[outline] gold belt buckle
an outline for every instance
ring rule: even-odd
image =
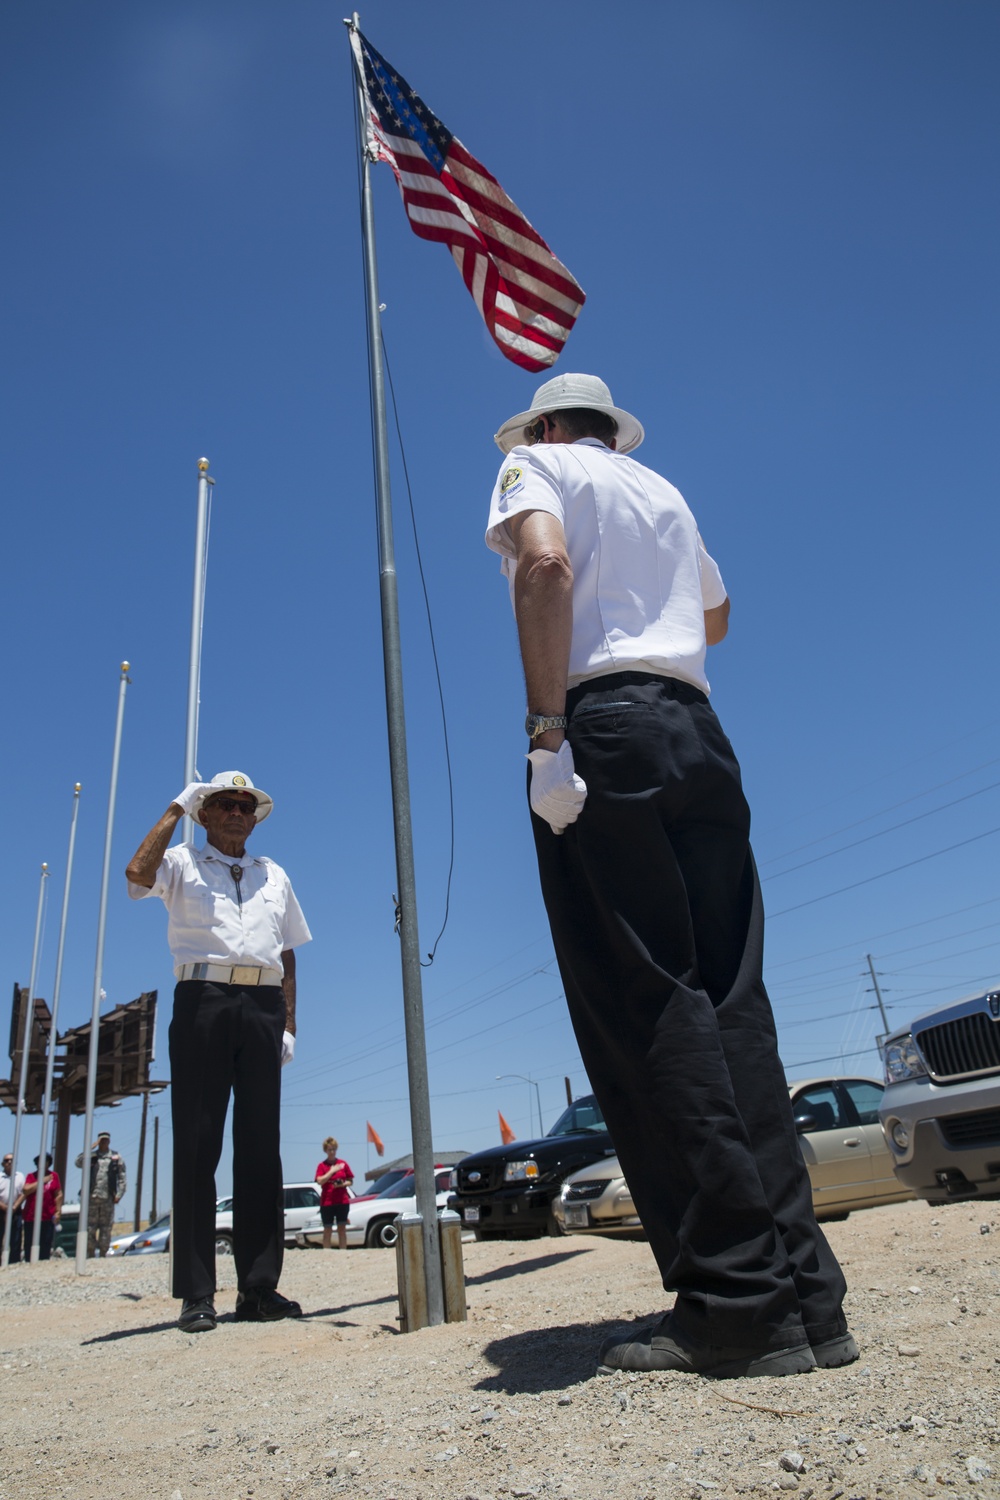
[[[242,966],[233,966],[231,973],[231,983],[249,986],[258,985],[260,981],[260,969],[256,967]]]

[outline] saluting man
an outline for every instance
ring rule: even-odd
[[[282,1266],[284,1237],[280,1125],[280,1069],[294,1054],[296,995],[295,949],[312,938],[286,872],[272,860],[247,854],[246,842],[257,824],[270,815],[274,802],[242,772],[228,770],[207,783],[192,783],[170,804],[126,868],[130,897],[160,896],[169,911],[168,936],[177,981],[169,1039],[174,1160],[172,1235],[174,1295],[183,1300],[177,1327],[190,1333],[215,1329],[215,1172],[221,1155],[228,1102],[233,1095],[233,1246],[238,1284],[236,1320],[264,1321],[301,1316],[301,1307],[276,1291]],[[207,829],[206,845],[183,844],[167,848],[178,822],[188,814]]]
[[[727,591],[682,496],[665,479],[628,456],[643,441],[643,427],[594,375],[565,374],[541,385],[529,410],[510,418],[495,438],[507,458],[494,488],[486,542],[502,557],[515,611],[527,691],[532,822],[544,900],[577,1041],[666,1287],[677,1294],[672,1309],[652,1328],[614,1338],[601,1351],[602,1369],[694,1371],[709,1376],[781,1375],[849,1363],[859,1353],[842,1314],[845,1279],[815,1220],[762,974],[763,908],[749,841],[750,817],[735,756],[708,701],[705,648],[726,636],[729,612]]]

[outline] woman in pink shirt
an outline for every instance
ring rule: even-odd
[[[332,1226],[336,1223],[339,1249],[347,1249],[346,1229],[350,1200],[348,1188],[353,1182],[353,1174],[348,1164],[337,1156],[338,1142],[334,1137],[329,1137],[322,1143],[326,1156],[316,1169],[315,1180],[321,1187],[321,1216],[323,1224],[323,1248],[332,1249]]]

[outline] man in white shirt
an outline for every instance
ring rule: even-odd
[[[280,1068],[294,1053],[296,994],[295,949],[312,937],[285,871],[268,858],[248,855],[245,841],[273,808],[273,801],[241,772],[223,772],[208,783],[191,783],[170,805],[127,866],[131,898],[161,897],[168,909],[168,938],[178,982],[169,1034],[174,1161],[172,1236],[174,1295],[183,1300],[178,1326],[189,1333],[215,1329],[215,1171],[220,1157],[229,1098],[233,1095],[233,1246],[238,1285],[236,1320],[266,1321],[301,1316],[301,1307],[276,1291],[282,1264],[284,1235],[280,1127]],[[206,828],[207,844],[168,846],[178,822],[187,813]]]
[[[495,439],[507,457],[493,491],[487,538],[509,582],[526,682],[532,819],[543,895],[579,1049],[674,1308],[655,1325],[612,1338],[601,1350],[601,1369],[692,1371],[714,1377],[781,1375],[849,1363],[858,1353],[843,1316],[844,1277],[814,1217],[762,974],[763,909],[749,838],[750,818],[734,754],[707,700],[706,646],[724,639],[730,607],[722,579],[679,492],[659,475],[626,456],[643,441],[643,427],[595,376],[567,374],[540,386],[530,409],[508,420]]]
[[[0,1165],[0,1244],[3,1244],[7,1215],[11,1213],[11,1225],[9,1258],[12,1264],[21,1260],[21,1243],[22,1207],[24,1199],[25,1174],[19,1171],[13,1173],[13,1155],[7,1152]]]

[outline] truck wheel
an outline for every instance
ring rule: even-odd
[[[233,1255],[233,1245],[231,1237],[227,1234],[217,1233],[215,1243],[215,1250],[217,1255]]]
[[[546,1223],[545,1234],[549,1237],[560,1237],[564,1234],[564,1230],[555,1216],[554,1213],[550,1212]]]
[[[365,1241],[366,1246],[370,1248],[382,1248],[391,1249],[395,1247],[398,1239],[398,1227],[394,1219],[379,1219],[370,1224],[367,1231]]]

